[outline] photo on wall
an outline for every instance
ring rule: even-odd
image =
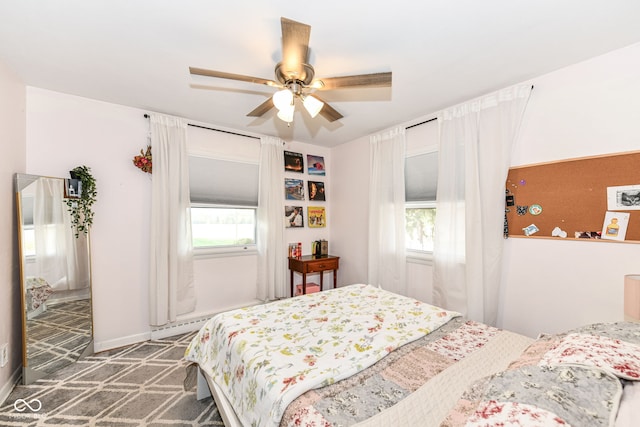
[[[285,206],[285,228],[300,227],[304,227],[303,210],[302,206]]]
[[[311,155],[307,155],[307,166],[308,174],[310,175],[325,176],[325,166],[324,157],[322,156]]]
[[[286,172],[291,172],[304,173],[304,166],[303,155],[300,153],[292,152],[288,151],[284,151],[284,167]]]
[[[326,215],[325,208],[320,206],[310,206],[306,209],[308,210],[308,224],[310,228],[322,228],[326,226]]]
[[[326,201],[326,196],[325,191],[324,182],[314,181],[308,181],[309,199],[311,201]]]
[[[82,181],[79,179],[64,179],[64,198],[80,199],[82,196]]]
[[[305,200],[304,189],[304,184],[303,180],[299,179],[285,178],[285,200]]]

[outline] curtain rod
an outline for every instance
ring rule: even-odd
[[[188,126],[205,129],[229,134],[245,137],[255,139],[260,139],[259,137],[242,134],[230,131],[222,130],[203,126],[194,124],[188,123]],[[145,119],[146,118],[150,118],[149,114],[144,114]]]
[[[418,126],[428,123],[432,121],[437,120],[437,116],[436,118],[432,118],[419,123],[414,124],[406,127],[405,130]],[[534,88],[534,85],[531,85],[531,90],[535,89]]]
[[[422,122],[414,124],[405,128],[405,130],[421,125],[437,120],[437,118],[432,118],[427,120],[426,120]]]

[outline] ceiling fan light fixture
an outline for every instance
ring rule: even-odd
[[[295,107],[293,103],[290,104],[290,105],[282,109],[280,109],[276,116],[285,122],[289,123],[293,122],[293,118],[295,109]]]
[[[303,104],[305,108],[308,112],[312,118],[315,118],[324,106],[324,102],[321,101],[317,98],[311,95],[304,96]]]
[[[272,98],[274,104],[277,109],[281,111],[286,109],[293,105],[293,95],[292,91],[287,88],[285,88],[273,94]]]

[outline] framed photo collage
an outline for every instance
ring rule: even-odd
[[[304,227],[306,223],[309,228],[321,228],[326,226],[326,209],[321,203],[316,206],[316,202],[325,202],[327,197],[324,181],[318,178],[326,176],[324,156],[306,155],[306,163],[303,154],[289,151],[284,151],[284,165],[285,171],[293,174],[285,177],[284,182],[286,204],[284,211],[286,228]],[[306,183],[303,176],[295,178],[294,174],[305,174],[305,163],[308,177]],[[313,206],[307,206],[305,210],[302,204],[296,202],[312,202]]]

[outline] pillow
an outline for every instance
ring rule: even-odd
[[[603,336],[624,341],[635,344],[640,345],[640,323],[623,321],[625,322],[605,323],[597,323],[580,327],[569,331],[566,333],[575,333],[596,335]]]
[[[504,371],[475,383],[463,396],[442,425],[472,427],[506,425],[525,425],[529,427],[544,426],[577,426],[610,427],[614,425],[623,386],[615,376],[600,369],[588,366],[567,366],[554,367],[538,366],[524,366],[517,369]]]
[[[597,323],[574,329],[564,334],[556,335],[555,345],[541,357],[539,364],[551,366],[561,364],[578,364],[599,367],[606,370],[623,379],[636,381],[640,380],[640,324],[632,322],[617,322],[613,323]]]

